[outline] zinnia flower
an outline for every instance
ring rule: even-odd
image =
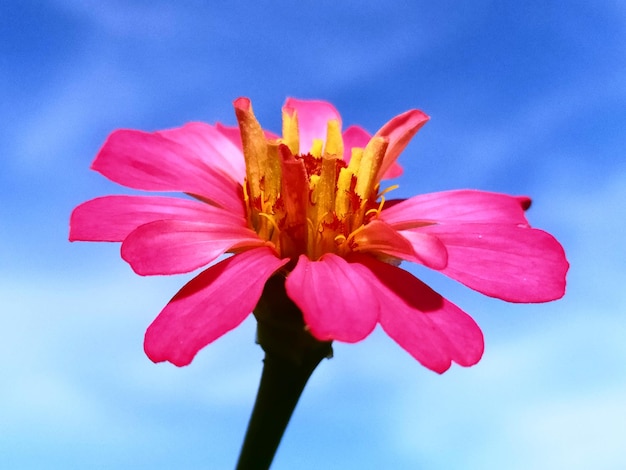
[[[400,174],[395,160],[429,117],[415,109],[394,117],[373,136],[355,125],[342,132],[341,118],[335,108],[327,102],[288,99],[282,110],[282,138],[262,129],[254,116],[249,99],[239,97],[234,104],[239,127],[193,123],[173,129],[151,133],[121,129],[110,134],[91,167],[116,183],[139,190],[186,193],[187,197],[117,195],[93,199],[75,208],[71,218],[70,240],[122,242],[121,255],[138,275],[186,274],[211,263],[227,252],[233,255],[203,270],[175,295],[147,330],[144,349],[152,361],[188,365],[199,350],[241,323],[253,311],[270,276],[283,275],[287,295],[297,305],[312,336],[322,341],[358,342],[368,336],[377,325],[424,366],[441,374],[454,362],[466,367],[477,363],[483,352],[483,336],[472,318],[398,265],[405,260],[435,269],[481,293],[511,302],[546,302],[563,296],[568,265],[561,245],[548,233],[530,227],[524,215],[531,199],[474,190],[449,191],[416,196],[402,201],[386,201],[380,179]]]

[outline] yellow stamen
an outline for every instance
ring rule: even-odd
[[[343,143],[339,121],[334,119],[328,121],[327,126],[327,130],[326,145],[324,151],[324,155],[329,156],[335,156],[340,159],[343,158],[343,154],[344,150]]]
[[[337,214],[342,221],[351,208],[350,203],[350,189],[352,182],[352,178],[357,175],[363,153],[363,149],[359,148],[352,148],[351,158],[347,168],[342,168],[340,171],[337,186],[336,201],[335,205]]]
[[[367,216],[373,213],[379,214],[382,207],[382,200],[381,203],[378,208],[374,208],[369,210],[365,213],[365,216]]]
[[[345,235],[341,234],[338,234],[334,239],[335,243],[338,245],[340,245],[344,243],[347,239]]]
[[[321,139],[314,139],[313,141],[312,148],[311,148],[309,153],[315,157],[317,158],[321,158],[322,154],[323,142]]]
[[[355,191],[360,197],[364,200],[369,198],[374,187],[378,182],[376,177],[381,166],[388,145],[388,141],[380,137],[373,137],[363,151],[363,155],[359,166]]]
[[[375,212],[377,217],[378,216],[382,210],[384,206],[385,202],[385,198],[384,195],[389,192],[399,187],[399,185],[392,185],[386,189],[377,196],[381,198],[378,208],[371,209],[366,212],[365,215],[367,216]]]
[[[258,215],[262,217],[263,217],[270,222],[276,232],[280,232],[280,230],[276,222],[274,217],[272,215],[262,212],[261,211]]]
[[[351,151],[351,158],[347,168],[355,175],[358,174],[358,170],[361,163],[362,158],[363,154],[363,148],[353,147]]]
[[[365,225],[360,225],[357,229],[353,230],[348,236],[345,243],[347,244],[351,244],[355,236],[365,228]]]
[[[385,198],[384,197],[384,195],[394,190],[399,188],[399,185],[396,184],[388,187],[383,191],[380,193],[379,193],[377,197]]]
[[[320,177],[319,175],[310,175],[309,180],[309,188],[312,192],[314,190],[317,185],[319,181]]]
[[[283,142],[288,146],[291,152],[295,155],[299,153],[299,131],[297,113],[294,111],[291,115],[285,110],[283,110],[282,117],[283,118],[282,123]]]

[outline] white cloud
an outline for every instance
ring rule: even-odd
[[[526,458],[515,467],[520,469],[531,468],[562,468],[586,470],[590,468],[617,469],[626,467],[626,454],[623,447],[623,438],[626,433],[626,384],[604,390],[599,393],[560,399],[543,403],[530,409],[519,409],[512,440],[519,443],[520,447],[526,449]]]
[[[397,450],[418,464],[424,455],[441,455],[438,468],[479,468],[483,469],[620,468],[626,461],[626,455],[622,451],[622,437],[626,431],[626,377],[618,372],[626,360],[626,349],[622,344],[626,329],[623,324],[617,325],[614,318],[600,312],[588,311],[584,308],[573,312],[566,323],[560,323],[533,334],[490,345],[482,362],[474,368],[444,376],[438,379],[408,378],[398,387],[405,391],[396,402],[388,426],[394,433]]]

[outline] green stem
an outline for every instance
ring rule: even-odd
[[[237,470],[264,470],[269,469],[286,428],[303,390],[312,373],[323,358],[332,356],[331,342],[322,342],[312,337],[307,331],[300,311],[286,295],[284,287],[284,277],[277,275],[268,280],[261,298],[254,312],[258,322],[257,331],[257,340],[265,352],[264,366],[255,404],[237,466]]]
[[[238,470],[246,470],[255,469],[262,470],[269,469],[284,432],[308,379],[317,364],[313,364],[308,367],[297,367],[293,363],[271,355],[266,355],[264,362],[263,372],[253,412],[250,420],[237,467]]]

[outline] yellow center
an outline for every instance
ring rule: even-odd
[[[316,139],[308,153],[300,153],[298,122],[297,114],[283,111],[283,136],[279,139],[267,139],[254,115],[248,100],[241,98],[234,103],[241,133],[246,167],[246,178],[244,189],[248,223],[262,238],[272,243],[281,257],[295,258],[303,253],[315,261],[325,253],[330,252],[343,256],[358,250],[358,232],[379,213],[384,202],[378,203],[379,172],[388,143],[384,138],[374,137],[365,148],[353,148],[349,164],[343,158],[344,149],[339,122],[333,119],[328,122],[325,142]]]

